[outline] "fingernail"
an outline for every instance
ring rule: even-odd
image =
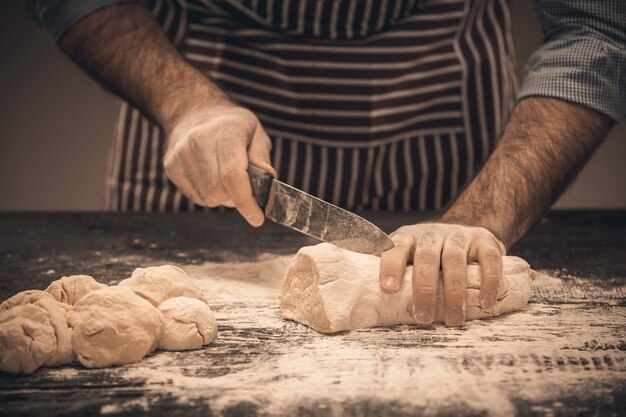
[[[258,214],[254,213],[247,216],[246,219],[248,222],[249,223],[254,226],[260,226],[262,223],[262,218]]]
[[[445,323],[450,326],[458,326],[463,324],[464,322],[464,317],[463,313],[461,309],[457,307],[455,307],[448,310],[445,317]]]
[[[384,277],[382,281],[382,285],[384,289],[392,291],[396,290],[396,281],[395,277],[391,275],[388,275]]]
[[[484,295],[480,301],[482,307],[485,308],[490,308],[494,306],[496,302],[497,298],[497,294],[494,292],[489,292]]]
[[[421,324],[430,324],[432,321],[432,316],[431,309],[430,305],[420,305],[415,308],[414,309],[414,316],[417,322]]]

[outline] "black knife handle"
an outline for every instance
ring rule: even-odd
[[[270,189],[272,184],[272,175],[265,171],[252,165],[248,165],[248,173],[250,177],[252,188],[253,195],[261,208],[264,209],[267,203],[269,196]]]

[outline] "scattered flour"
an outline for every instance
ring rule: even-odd
[[[262,254],[253,262],[221,263],[209,262],[199,265],[189,265],[181,267],[196,283],[201,288],[208,299],[225,296],[239,296],[257,298],[280,296],[282,281],[288,266],[293,256],[276,256],[268,254]]]
[[[291,257],[265,255],[253,262],[215,263],[182,266],[202,290],[217,318],[221,337],[200,351],[180,352],[159,352],[139,362],[109,371],[128,381],[144,381],[148,394],[102,407],[102,414],[113,414],[130,410],[148,411],[159,404],[155,399],[166,396],[181,404],[200,403],[217,415],[232,406],[243,402],[255,405],[258,415],[289,415],[312,410],[331,416],[343,415],[345,407],[357,407],[361,401],[373,415],[378,404],[399,414],[430,415],[459,411],[490,416],[514,415],[518,403],[528,401],[536,415],[550,415],[567,397],[611,399],[612,387],[626,384],[626,308],[623,303],[626,287],[606,289],[591,286],[580,278],[562,279],[552,277],[550,271],[542,271],[535,279],[531,303],[526,310],[492,320],[475,321],[462,328],[399,326],[391,328],[367,329],[329,336],[319,334],[301,325],[281,319],[279,310],[280,286]],[[48,373],[55,372],[55,379],[74,378],[67,370],[44,369]]]
[[[328,415],[341,415],[343,406],[361,401],[390,404],[399,412],[433,415],[444,409],[467,410],[492,416],[514,415],[516,401],[557,402],[564,395],[596,395],[595,390],[610,390],[605,385],[597,384],[590,390],[589,381],[625,381],[626,355],[618,346],[626,337],[626,309],[616,304],[626,288],[606,290],[581,285],[583,280],[564,280],[552,277],[545,271],[536,278],[532,303],[525,311],[493,320],[472,322],[464,328],[398,326],[392,329],[369,329],[331,336],[321,335],[303,326],[280,319],[278,306],[282,277],[291,257],[264,256],[255,262],[185,266],[185,270],[204,291],[222,326],[217,344],[204,350],[208,357],[228,347],[239,346],[255,354],[245,356],[244,364],[231,366],[228,373],[204,376],[201,370],[208,365],[201,362],[181,368],[174,357],[160,353],[124,371],[127,378],[140,378],[156,390],[172,393],[182,402],[202,400],[216,413],[240,402],[253,402],[266,414],[290,414],[302,408],[328,408]]]
[[[145,397],[134,399],[127,401],[123,405],[117,404],[108,404],[101,407],[100,414],[104,415],[113,414],[117,414],[121,413],[130,408],[135,411],[140,410],[146,412],[150,410],[150,403],[149,399]]]

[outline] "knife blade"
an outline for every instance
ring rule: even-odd
[[[362,253],[377,255],[396,246],[389,236],[376,226],[362,217],[329,203],[273,178],[270,174],[249,164],[248,170],[255,199],[264,212],[266,217],[278,223],[302,233],[324,241],[332,243],[344,249]]]

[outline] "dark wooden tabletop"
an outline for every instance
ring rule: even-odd
[[[161,352],[130,366],[88,371],[77,364],[55,369],[41,369],[31,376],[0,374],[0,415],[12,416],[29,415],[279,415],[489,415],[626,415],[626,211],[572,211],[550,213],[510,250],[510,254],[524,257],[544,278],[538,282],[528,311],[454,330],[438,326],[418,328],[412,326],[351,332],[335,336],[322,336],[298,324],[280,321],[276,294],[264,298],[254,297],[217,296],[209,302],[219,318],[220,336],[216,343],[199,351],[180,353]],[[30,288],[42,289],[62,275],[88,274],[109,285],[129,275],[136,266],[170,263],[180,265],[199,281],[221,263],[245,264],[274,256],[280,261],[314,240],[272,223],[257,230],[250,228],[234,213],[127,214],[83,213],[0,213],[0,299]],[[424,214],[365,214],[385,231],[425,219]],[[354,352],[337,360],[320,357],[321,353]],[[443,366],[441,373],[428,373],[430,363]],[[516,337],[515,325],[527,333],[535,336]],[[430,385],[416,388],[412,378]],[[422,374],[403,373],[412,366]],[[433,389],[431,381],[441,384],[440,393]],[[486,330],[494,333],[491,339],[482,336]],[[497,388],[473,385],[497,384]]]

